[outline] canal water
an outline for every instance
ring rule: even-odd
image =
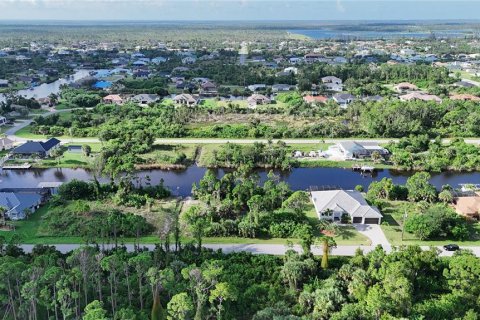
[[[275,172],[280,176],[280,180],[287,182],[293,190],[306,190],[312,187],[320,187],[325,186],[352,189],[357,185],[362,185],[365,189],[373,181],[379,180],[385,177],[392,179],[395,184],[404,184],[412,172],[402,172],[391,170],[380,170],[372,176],[362,176],[359,172],[354,172],[350,169],[334,168],[296,168],[288,172]],[[73,179],[89,181],[93,179],[92,173],[84,169],[71,169],[49,168],[51,169],[5,170],[0,174],[0,188],[19,187],[35,187],[41,182],[67,182]],[[156,185],[163,179],[165,186],[169,187],[174,195],[187,196],[191,194],[192,183],[197,183],[204,175],[207,168],[192,166],[184,170],[176,171],[169,171],[155,170],[138,172],[135,184],[145,184],[149,180],[152,185]],[[432,175],[431,183],[440,189],[442,185],[449,184],[453,187],[459,187],[459,184],[471,183],[480,184],[480,172],[445,172]],[[265,181],[268,170],[258,170],[261,181]],[[227,170],[219,169],[215,171],[218,177],[223,176]],[[108,178],[102,178],[102,182],[108,182]]]
[[[28,89],[18,91],[17,94],[26,98],[36,98],[36,99],[48,97],[51,93],[58,94],[62,85],[71,83],[83,78],[89,76],[89,70],[77,70],[74,74],[66,78],[62,78],[58,80],[51,83],[45,83],[38,86],[32,88],[32,90]],[[5,98],[4,95],[0,94],[0,102],[4,101]]]

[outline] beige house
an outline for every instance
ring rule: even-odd
[[[124,103],[124,102],[123,98],[118,95],[113,94],[105,96],[103,99],[102,99],[104,103],[111,104],[115,104],[120,105]]]
[[[480,213],[480,193],[477,192],[475,196],[461,197],[456,198],[453,206],[456,212],[461,215],[470,218],[475,219],[479,219]]]
[[[407,82],[403,82],[401,83],[400,83],[395,86],[394,87],[395,90],[400,93],[404,93],[410,91],[414,91],[418,90],[418,87],[415,85]]]
[[[260,94],[254,94],[247,98],[248,105],[250,108],[254,108],[258,105],[262,105],[269,104],[271,103],[271,99],[270,99],[264,95]]]
[[[8,150],[14,147],[14,141],[6,137],[2,137],[4,138],[0,138],[0,150]]]
[[[434,101],[438,103],[442,103],[442,99],[435,95],[432,95],[420,92],[412,92],[407,94],[406,94],[399,97],[402,101],[420,100],[425,101]]]
[[[198,104],[199,99],[196,97],[190,94],[179,94],[173,98],[173,101],[177,104],[185,105],[190,106],[194,106]]]

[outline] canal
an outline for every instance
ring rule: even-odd
[[[282,181],[287,182],[293,190],[305,190],[315,186],[327,186],[351,189],[360,184],[365,188],[373,181],[379,180],[385,177],[392,179],[395,184],[404,184],[408,178],[414,172],[401,172],[393,170],[379,170],[372,176],[364,176],[349,169],[335,168],[295,168],[291,171],[287,172],[276,171]],[[88,181],[93,179],[92,173],[84,169],[69,169],[52,168],[48,169],[13,170],[9,171],[5,170],[0,174],[0,188],[19,187],[35,187],[41,182],[67,182],[73,179]],[[152,185],[156,185],[163,179],[165,185],[171,189],[174,195],[187,196],[191,194],[192,183],[197,183],[204,175],[207,168],[192,166],[184,170],[178,171],[164,171],[160,170],[142,171],[137,173],[138,180],[134,182],[144,184],[149,180]],[[456,188],[460,184],[471,183],[480,184],[480,172],[445,172],[432,174],[431,183],[440,189],[442,185],[448,184]],[[268,172],[267,170],[258,170],[261,181],[265,180]],[[219,169],[215,171],[218,177],[223,176],[227,170]],[[108,182],[108,178],[101,178],[102,182]]]

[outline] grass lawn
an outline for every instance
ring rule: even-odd
[[[187,165],[192,164],[195,160],[197,153],[197,146],[193,144],[171,145],[173,144],[156,144],[153,146],[153,150],[146,154],[139,155],[145,161],[145,165],[159,166],[180,165]],[[183,160],[179,158],[183,153],[186,157]]]
[[[55,159],[46,159],[34,164],[35,167],[46,168],[54,167],[69,168],[88,167],[89,163],[88,158],[84,156],[83,152],[75,152],[65,151],[62,156],[58,161]]]
[[[451,243],[455,243],[462,246],[480,246],[480,239],[475,238],[475,234],[480,234],[480,223],[473,223],[471,226],[472,239],[465,241],[461,241],[450,239],[444,239],[423,241],[419,239],[414,235],[405,231],[404,233],[403,242],[402,239],[403,213],[412,205],[410,203],[403,201],[392,201],[381,211],[384,216],[381,227],[385,234],[389,242],[393,245],[410,245],[433,246],[439,246]]]
[[[367,237],[358,232],[353,226],[349,225],[350,226],[340,226],[338,232],[334,238],[335,242],[339,245],[371,245],[371,240]],[[318,217],[315,211],[313,204],[309,204],[306,214],[309,220],[314,223],[318,221]],[[321,235],[320,234],[320,230],[317,230],[317,236]]]
[[[15,231],[0,231],[0,236],[4,236],[7,241],[15,234],[19,235],[21,243],[30,244],[79,244],[84,243],[83,237],[73,236],[55,236],[46,231],[42,227],[42,221],[43,217],[48,211],[50,207],[48,204],[39,209],[26,220],[12,222],[15,227]],[[143,216],[157,228],[162,228],[164,222],[168,212],[175,210],[176,204],[176,199],[169,199],[156,202],[151,212],[145,208],[138,209],[116,206],[109,202],[103,202],[92,201],[88,203],[92,210],[114,208],[116,208],[124,212],[134,212]],[[284,239],[276,238],[260,239],[262,238],[255,239],[235,237],[211,237],[202,239],[204,244],[288,244],[286,242],[299,243],[299,239]],[[370,245],[370,240],[356,231],[353,227],[341,227],[339,234],[334,238],[338,245]],[[157,235],[142,236],[139,243],[148,244],[154,244],[160,241]],[[312,204],[307,213],[308,219],[317,219]],[[132,238],[122,238],[119,243],[132,243],[136,240]],[[192,238],[186,235],[182,235],[182,243],[191,242]]]
[[[395,168],[395,166],[383,163],[375,163],[372,161],[339,161],[313,158],[311,159],[305,158],[307,159],[299,159],[298,161],[300,167],[324,167],[347,168],[352,168],[353,165],[365,165],[372,166],[377,169],[391,169]]]
[[[20,242],[27,244],[56,244],[71,243],[75,244],[84,242],[81,237],[60,237],[48,235],[43,234],[39,232],[39,228],[41,224],[43,215],[50,209],[48,204],[39,209],[35,212],[26,220],[16,221],[12,222],[15,227],[15,231],[0,231],[0,236],[4,236],[7,241],[15,234],[20,237]]]

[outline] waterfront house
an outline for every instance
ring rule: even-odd
[[[329,190],[327,191],[313,191],[310,196],[315,208],[316,212],[320,220],[341,221],[343,215],[348,215],[352,223],[367,224],[380,224],[383,216],[378,209],[368,204],[360,192],[353,190]]]
[[[0,192],[0,206],[6,209],[5,215],[8,219],[13,220],[21,220],[26,218],[28,213],[33,213],[38,209],[42,202],[42,195],[35,192],[20,192]]]
[[[39,141],[28,141],[21,145],[17,147],[12,151],[12,155],[22,158],[25,157],[35,157],[44,158],[50,156],[55,149],[60,147],[60,141],[55,138],[51,138],[45,142]]]
[[[480,193],[476,192],[473,196],[457,197],[454,201],[453,207],[457,213],[463,216],[473,219],[479,219],[480,213]]]
[[[330,146],[326,153],[333,158],[341,159],[343,160],[362,159],[371,157],[374,152],[378,152],[383,158],[389,155],[389,151],[386,149],[380,146],[375,142],[365,142],[347,141],[349,140],[339,142],[334,145]]]

